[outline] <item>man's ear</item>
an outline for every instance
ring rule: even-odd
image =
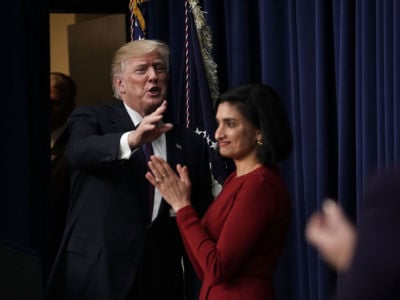
[[[124,94],[125,92],[125,85],[124,81],[119,77],[121,76],[114,76],[114,85],[119,95],[120,94]]]

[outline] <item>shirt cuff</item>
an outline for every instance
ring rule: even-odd
[[[121,136],[120,143],[119,155],[119,159],[124,159],[126,160],[130,158],[134,152],[136,152],[138,148],[136,148],[133,150],[131,150],[131,149],[128,142],[128,135],[133,131],[128,131],[130,132],[126,132]]]

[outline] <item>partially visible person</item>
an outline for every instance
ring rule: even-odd
[[[326,261],[341,273],[336,294],[337,300],[348,300],[361,299],[365,300],[388,299],[400,299],[400,236],[398,232],[400,227],[400,170],[386,170],[367,180],[365,193],[359,210],[357,230],[334,200],[329,200],[324,203],[322,212],[316,212],[310,217],[305,230],[306,240],[315,247]]]
[[[67,124],[67,120],[75,105],[76,85],[70,76],[59,72],[52,72],[50,75],[50,92],[51,120],[50,118],[51,134],[50,144],[51,152],[51,175],[49,205],[49,230],[48,235],[49,243],[49,248],[45,258],[45,268],[47,276],[52,265],[59,246],[64,229],[67,210],[68,206],[70,179],[70,169],[64,155],[64,151],[69,138],[69,133]]]
[[[109,105],[80,106],[74,110],[69,119],[70,138],[66,151],[66,156],[72,168],[72,180],[70,206],[64,237],[46,289],[46,299],[91,300],[169,300],[192,299],[184,295],[192,292],[184,287],[189,281],[184,277],[190,265],[186,263],[184,249],[171,207],[146,180],[147,162],[151,146],[155,153],[173,164],[181,163],[189,166],[191,170],[193,192],[191,200],[198,214],[202,215],[212,200],[211,189],[211,174],[208,165],[208,146],[202,138],[187,128],[162,121],[167,108],[167,93],[169,62],[169,46],[162,42],[146,39],[133,41],[123,45],[115,53],[111,67],[112,84],[116,98],[121,100]]]
[[[190,166],[179,163],[176,167],[177,174],[163,158],[152,156],[149,166],[151,170],[145,177],[160,191],[164,198],[172,207],[176,215],[177,223],[189,256],[202,283],[199,300],[274,299],[273,274],[285,240],[290,220],[290,203],[288,191],[275,163],[287,159],[292,149],[292,136],[285,109],[277,93],[269,87],[261,84],[249,84],[234,88],[221,96],[217,102],[216,118],[218,125],[215,135],[221,156],[233,159],[236,169],[226,180],[220,193],[209,208],[203,218],[197,214],[190,199],[194,192],[192,185],[194,178],[190,174]]]

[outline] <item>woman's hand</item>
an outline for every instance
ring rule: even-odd
[[[151,156],[151,159],[148,163],[151,172],[146,172],[145,178],[158,189],[165,200],[171,205],[172,209],[176,212],[180,209],[190,204],[191,184],[187,167],[178,164],[176,168],[178,176],[173,170],[166,161],[159,157]]]

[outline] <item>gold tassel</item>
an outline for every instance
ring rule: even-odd
[[[201,53],[203,58],[203,61],[205,66],[206,76],[209,85],[212,101],[213,99],[213,104],[219,95],[219,86],[217,72],[217,65],[214,61],[211,54],[213,45],[212,40],[212,35],[210,27],[207,24],[202,10],[199,5],[198,0],[188,0],[193,14],[199,41]]]
[[[146,28],[146,26],[144,18],[138,6],[139,5],[143,3],[149,1],[147,0],[130,0],[129,7],[130,10],[133,14],[137,20],[143,32],[145,32]]]

